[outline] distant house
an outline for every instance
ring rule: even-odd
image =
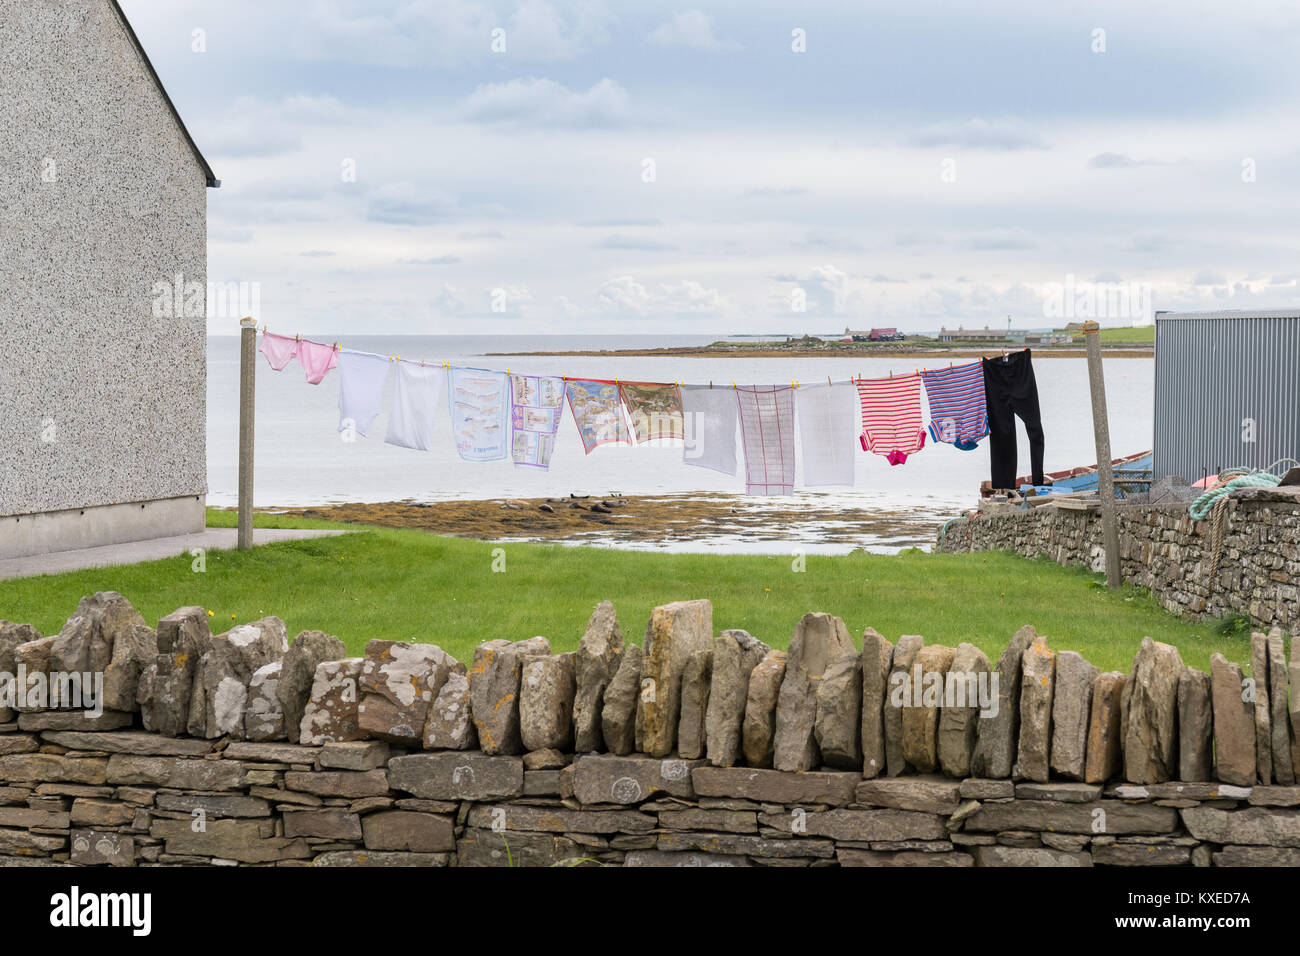
[[[858,342],[901,341],[905,339],[905,335],[892,327],[886,328],[873,328],[866,331],[845,329],[844,340]]]
[[[0,74],[3,78],[4,122],[0,126],[0,467],[0,559],[202,530],[206,489],[206,188],[220,185],[181,120],[116,0],[0,0]]]
[[[960,327],[956,330],[941,329],[937,338],[942,342],[959,342],[963,341],[1047,345],[1073,342],[1073,337],[1069,333],[1048,329],[1025,330],[1021,329],[993,329],[986,326],[982,329],[965,329]]]

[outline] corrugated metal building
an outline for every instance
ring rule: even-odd
[[[1182,475],[1192,483],[1230,467],[1267,468],[1282,458],[1300,458],[1300,309],[1208,312],[1157,312],[1155,318],[1156,329],[1153,476]],[[1285,464],[1272,470],[1282,475]]]

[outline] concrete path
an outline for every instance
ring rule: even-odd
[[[202,532],[91,548],[0,560],[0,580],[110,566],[123,565],[189,554],[192,549],[219,550],[234,550],[237,543],[237,528],[209,528]],[[254,544],[259,545],[283,541],[329,536],[350,533],[342,530],[254,529]]]

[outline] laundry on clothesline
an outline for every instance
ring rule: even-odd
[[[794,416],[794,386],[735,386],[745,456],[747,493],[758,495],[792,495],[795,473]]]
[[[607,444],[632,444],[625,421],[617,383],[594,380],[566,379],[566,393],[570,409],[582,439],[585,452],[589,455],[596,447]]]
[[[684,426],[683,464],[707,468],[728,475],[735,475],[737,467],[737,448],[736,437],[738,417],[737,400],[733,389],[725,387],[715,389],[710,385],[686,385],[681,388]]]
[[[392,363],[388,357],[371,353],[343,350],[338,355],[340,389],[339,394],[340,432],[349,432],[366,436],[380,410],[384,388]]]
[[[1030,447],[1032,484],[1043,485],[1044,436],[1037,387],[1031,360],[1030,349],[982,360],[990,430],[991,482],[994,489],[1016,488],[1017,450],[1015,418],[1019,416],[1024,423]]]
[[[857,390],[849,383],[802,385],[797,389],[796,403],[802,453],[802,483],[806,486],[853,486],[855,479],[854,437],[859,431],[859,402]]]
[[[633,433],[639,445],[652,440],[673,439],[684,439],[684,429],[681,395],[677,384],[642,384],[620,384],[620,394],[632,424]]]
[[[385,443],[420,450],[430,450],[432,446],[435,414],[445,383],[445,371],[440,365],[431,366],[399,359],[391,404]]]
[[[922,427],[921,380],[919,374],[913,373],[884,379],[860,379],[856,383],[861,409],[861,425],[860,442],[863,450],[884,456],[893,466],[904,463],[909,455],[921,450],[925,441],[925,431]]]
[[[1011,487],[1016,469],[1015,418],[1024,421],[1029,440],[1033,482],[1042,485],[1044,439],[1036,384],[1029,349],[957,365],[882,378],[811,384],[724,386],[589,379],[552,375],[531,375],[411,361],[263,331],[259,350],[277,372],[297,358],[309,383],[318,384],[336,367],[339,371],[339,430],[345,437],[368,434],[381,409],[390,368],[397,366],[385,443],[431,451],[441,393],[446,389],[454,442],[462,460],[480,462],[510,459],[518,467],[550,468],[564,406],[570,408],[586,454],[605,444],[640,445],[660,439],[683,440],[683,463],[735,476],[738,464],[737,431],[744,454],[746,490],[753,495],[792,494],[796,475],[795,432],[799,433],[802,484],[808,487],[855,484],[855,444],[897,466],[924,447],[927,438],[967,452],[988,435],[993,488]],[[923,388],[930,421],[923,427]]]
[[[531,376],[510,374],[511,407],[511,458],[516,466],[548,469],[563,409],[565,385],[562,377]]]
[[[298,361],[304,370],[307,383],[315,385],[320,384],[327,373],[337,366],[338,354],[335,346],[304,340],[298,342]]]
[[[989,434],[989,426],[983,369],[980,360],[944,369],[922,370],[921,375],[925,386],[930,416],[928,431],[933,442],[947,443],[962,451],[974,450],[979,440]]]
[[[490,461],[504,459],[507,453],[509,414],[508,373],[470,368],[452,367],[449,388],[453,436],[460,458],[468,461]]]
[[[265,356],[270,367],[276,371],[281,371],[298,355],[299,343],[297,339],[270,333],[263,332],[258,351]]]

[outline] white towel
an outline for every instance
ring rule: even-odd
[[[781,495],[793,493],[795,466],[794,421],[794,386],[755,386],[736,386],[740,425],[745,452],[747,493],[754,495]]]
[[[392,363],[387,356],[347,350],[342,350],[339,355],[338,365],[340,386],[339,399],[340,422],[338,431],[343,432],[351,430],[365,437],[380,409],[384,386]]]
[[[803,485],[808,486],[840,485],[850,486],[854,485],[855,449],[860,428],[858,393],[852,383],[801,385],[795,392],[802,452]]]
[[[714,388],[708,386],[686,385],[681,390],[685,435],[684,464],[708,468],[729,475],[735,475],[737,466],[736,438],[737,420],[737,404],[734,391],[726,386]]]
[[[444,385],[444,372],[441,366],[428,366],[407,361],[398,361],[397,374],[390,407],[386,443],[419,450],[430,450],[432,443],[434,416],[438,403],[438,397]]]

